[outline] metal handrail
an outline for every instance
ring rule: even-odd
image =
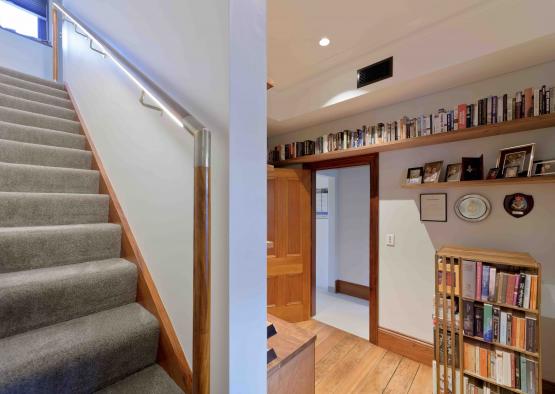
[[[58,80],[58,51],[59,47],[57,29],[58,12],[60,12],[65,20],[71,23],[91,40],[91,48],[107,56],[137,85],[141,92],[140,103],[146,107],[159,109],[194,137],[194,231],[193,262],[193,380],[192,394],[210,394],[210,298],[211,286],[210,251],[211,245],[210,214],[211,190],[210,183],[211,132],[187,110],[134,65],[92,28],[57,2],[52,2],[52,8],[54,27],[53,43],[54,65],[54,79]],[[157,106],[145,104],[143,99],[146,94]],[[92,47],[93,41],[98,49]]]

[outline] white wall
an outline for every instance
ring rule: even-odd
[[[42,78],[48,79],[52,79],[52,47],[0,28],[0,66],[16,70]]]
[[[555,337],[549,334],[555,331],[555,246],[552,235],[555,231],[555,211],[553,207],[555,196],[555,184],[518,187],[511,186],[436,190],[448,193],[448,223],[420,223],[418,208],[419,191],[402,189],[399,184],[408,167],[421,165],[428,161],[443,160],[446,164],[460,161],[461,156],[476,156],[485,154],[485,168],[494,167],[498,149],[524,143],[537,142],[537,159],[555,159],[555,127],[542,130],[391,152],[380,154],[380,278],[380,325],[426,341],[432,341],[431,311],[434,284],[433,263],[435,249],[446,243],[527,252],[543,264],[542,309],[544,377],[555,382]],[[298,139],[304,139],[362,125],[395,120],[402,114],[413,116],[489,95],[516,91],[529,86],[555,85],[555,63],[548,63],[509,74],[386,107],[272,139],[269,146]],[[492,202],[492,215],[481,223],[468,223],[460,220],[453,214],[453,203],[465,193],[480,193]],[[535,196],[535,208],[528,216],[515,220],[505,212],[502,206],[504,196],[515,192],[523,192]],[[396,234],[396,248],[385,246],[385,236],[388,232]]]
[[[212,393],[263,393],[266,387],[265,286],[266,281],[265,248],[266,177],[265,154],[265,2],[260,0],[224,1],[168,1],[156,8],[147,0],[114,2],[106,0],[91,2],[65,0],[65,6],[99,32],[192,113],[212,131]],[[71,32],[64,26],[64,77],[74,93],[97,148],[187,356],[192,365],[192,231],[193,139],[168,119],[140,106],[138,99],[140,92],[112,62],[89,50],[87,41]]]
[[[370,194],[369,181],[370,177],[369,166],[360,166],[356,167],[337,169],[336,186],[337,216],[336,235],[335,239],[337,254],[336,260],[337,268],[337,279],[363,285],[369,286],[369,206]]]

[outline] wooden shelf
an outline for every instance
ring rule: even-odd
[[[497,342],[489,342],[480,337],[464,334],[463,333],[464,337],[479,341],[485,344],[493,345],[493,346],[501,348],[520,353],[536,358],[539,358],[539,354],[534,352],[530,352],[520,348],[509,345],[505,345]]]
[[[500,303],[492,301],[488,301],[478,300],[471,298],[463,297],[463,300],[474,302],[485,303],[504,308],[507,308],[519,311],[526,312],[524,313],[538,314],[538,311],[524,308],[508,304]]]
[[[523,394],[527,394],[524,392],[519,389],[504,385],[496,382],[496,380],[484,377],[476,373],[474,373],[470,371],[464,370],[464,374],[468,375],[488,383],[498,386],[507,390],[509,390],[515,393]]]
[[[408,189],[440,189],[458,187],[471,187],[494,186],[514,185],[531,184],[542,184],[555,183],[555,176],[536,176],[532,177],[527,177],[509,178],[489,180],[462,181],[452,182],[425,183],[419,184],[402,184],[401,187]]]
[[[503,265],[528,268],[529,269],[539,270],[540,264],[533,259],[528,253],[499,251],[494,249],[468,248],[458,246],[446,245],[436,252],[439,257],[448,257],[459,258],[465,260],[479,261],[486,263],[497,265]]]
[[[278,166],[282,166],[294,164],[311,163],[334,159],[359,156],[375,153],[419,147],[493,136],[540,129],[555,126],[555,114],[546,114],[541,116],[519,119],[495,124],[487,125],[447,132],[378,144],[338,151],[324,153],[317,155],[310,155],[282,161],[275,164]]]

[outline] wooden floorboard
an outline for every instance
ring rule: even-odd
[[[362,394],[385,393],[391,394],[400,393],[419,394],[432,393],[432,367],[411,360],[392,352],[374,345],[363,339],[315,320],[296,323],[304,329],[316,334],[316,394]]]

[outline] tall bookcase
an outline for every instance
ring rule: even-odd
[[[445,246],[436,252],[435,265],[434,336],[434,393],[466,393],[466,382],[484,387],[483,393],[542,393],[542,374],[540,321],[541,309],[541,266],[529,254],[453,246]],[[479,268],[481,273],[486,271],[484,267],[488,268],[497,282],[491,285],[495,292],[486,296],[470,296],[468,287],[474,280],[474,290],[483,284],[483,278],[476,278]],[[515,293],[516,302],[507,302],[512,275],[516,284],[525,277],[523,289],[530,288],[528,304],[520,306],[518,288]],[[480,322],[474,308],[478,310],[493,310],[494,318],[484,325],[484,313]],[[484,354],[487,361],[477,373],[476,369],[480,361],[475,361],[478,354],[480,359]],[[468,331],[487,327],[492,329],[491,333]],[[469,273],[473,262],[475,269],[473,279]],[[532,326],[523,325],[526,331],[522,332],[521,320]],[[511,385],[506,379],[508,373],[512,377]],[[515,339],[508,341],[507,337],[515,335]],[[506,326],[500,325],[499,315]],[[467,312],[471,306],[473,317]],[[526,341],[532,341],[532,350]],[[501,369],[508,362],[507,370]],[[506,333],[502,338],[501,329]],[[526,376],[520,376],[522,370]],[[528,277],[532,278],[529,286]],[[480,291],[487,289],[481,286]]]

